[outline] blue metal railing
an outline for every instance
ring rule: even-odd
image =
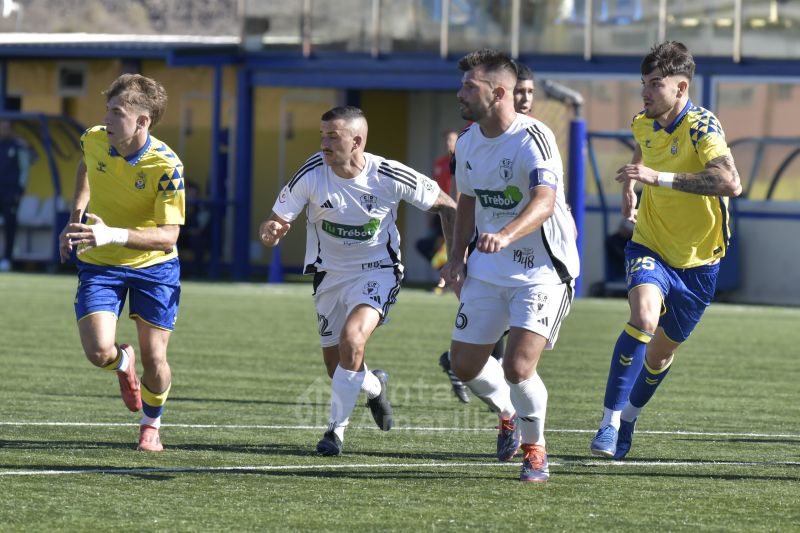
[[[740,174],[743,186],[743,197],[752,199],[753,187],[759,175],[759,171],[763,166],[766,148],[775,146],[788,147],[795,147],[782,161],[771,178],[764,199],[772,200],[777,186],[791,164],[800,153],[800,137],[748,137],[735,140],[729,143],[730,150],[750,145],[755,145],[753,160],[749,174],[744,176]]]
[[[765,149],[771,146],[794,147],[783,159],[772,175],[764,200],[774,200],[775,192],[782,179],[787,176],[787,170],[800,154],[800,137],[755,137],[738,139],[729,143],[732,152],[752,144],[755,148],[753,158],[748,174],[740,176],[743,187],[743,198],[752,199],[753,187],[766,160]],[[612,140],[632,151],[635,147],[633,136],[629,131],[606,132],[596,131],[586,133],[587,151],[595,185],[598,192],[599,211],[602,219],[603,236],[611,234],[610,216],[615,209],[609,206],[595,144],[597,140]],[[738,232],[738,202],[732,198],[729,205],[732,215],[733,234],[726,259],[722,261],[717,290],[732,290],[740,285],[739,252],[736,240]],[[605,248],[603,246],[605,282],[610,281],[609,268]],[[780,213],[774,215],[782,218],[795,216]]]

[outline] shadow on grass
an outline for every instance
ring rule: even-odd
[[[0,470],[13,470],[22,468],[27,472],[38,472],[47,473],[56,472],[113,475],[125,475],[153,481],[166,481],[174,479],[176,474],[194,474],[257,475],[275,477],[286,477],[358,479],[415,480],[444,479],[488,479],[517,481],[517,471],[515,467],[497,469],[475,468],[459,465],[456,470],[447,470],[448,466],[397,466],[395,470],[391,464],[382,465],[380,470],[373,468],[365,468],[358,463],[344,465],[335,463],[312,465],[286,465],[281,470],[263,469],[256,467],[220,467],[196,466],[174,467],[143,466],[133,467],[96,466],[30,465],[23,467],[16,465],[0,465]],[[561,478],[595,476],[614,478],[632,478],[637,477],[673,479],[705,479],[723,481],[778,481],[797,482],[800,478],[796,476],[699,473],[683,473],[656,471],[637,471],[593,472],[582,467],[560,466],[551,469],[551,483]]]
[[[744,459],[739,460],[727,458],[676,458],[654,457],[644,457],[637,455],[634,457],[630,457],[618,462],[623,463],[632,463],[634,467],[636,462],[651,463],[661,463],[665,466],[672,466],[676,463],[684,463],[702,465],[717,463],[721,466],[728,464],[732,466],[772,466],[800,468],[800,462],[788,461],[784,462],[773,460],[759,460],[758,458]],[[558,458],[564,461],[573,461],[576,463],[583,463],[587,466],[595,466],[598,461],[606,462],[610,465],[616,462],[611,460],[592,455],[559,455]],[[648,464],[643,466],[649,467],[654,465]],[[585,463],[594,463],[590,465]]]
[[[191,452],[197,452],[244,453],[289,456],[320,457],[315,451],[316,439],[308,444],[301,447],[295,445],[279,444],[236,445],[216,444],[184,444],[169,445],[169,449]],[[490,461],[495,459],[493,455],[473,453],[441,452],[409,453],[366,450],[357,449],[349,452],[345,443],[344,455],[354,457],[369,457],[385,459],[407,460],[414,461],[424,460],[445,462],[450,461]]]
[[[134,450],[136,447],[136,442],[126,443],[104,442],[66,441],[55,441],[51,440],[43,441],[28,441],[6,440],[0,439],[0,448],[5,449],[44,450],[75,450],[84,449],[88,450],[93,449],[111,449]]]
[[[168,450],[206,450],[300,456],[308,459],[299,464],[252,466],[224,466],[202,465],[172,466],[145,465],[128,467],[93,465],[68,466],[62,465],[0,465],[0,470],[19,470],[47,473],[58,472],[126,475],[153,481],[173,480],[175,474],[196,474],[255,475],[282,477],[407,480],[426,479],[491,479],[515,481],[519,462],[486,465],[492,458],[486,455],[425,453],[419,454],[401,454],[370,451],[359,451],[347,454],[345,458],[322,458],[311,450],[288,445],[277,444],[266,446],[174,446]],[[663,465],[615,465],[609,462],[611,469],[596,465],[592,457],[588,462],[584,456],[550,456],[555,464],[551,469],[553,480],[584,477],[671,479],[704,479],[718,481],[783,481],[795,483],[800,480],[800,475],[769,474],[762,470],[739,474],[715,472],[712,464],[703,472],[666,472],[662,468],[675,466],[662,458]],[[401,464],[384,463],[374,466],[345,462],[351,459],[376,457],[410,461],[435,461],[440,464]],[[62,442],[50,447],[65,449],[76,449],[101,447],[133,449],[128,445],[113,443],[98,443],[90,445],[73,442]],[[43,443],[12,442],[14,448],[44,448]],[[142,459],[169,459],[170,455],[168,451],[162,454],[141,454]],[[764,463],[765,466],[783,467],[788,465]],[[6,448],[9,441],[0,441]],[[475,468],[465,463],[475,462]],[[565,461],[576,461],[572,464],[564,464]],[[698,460],[681,462],[707,462]]]
[[[476,479],[510,479],[517,482],[516,476],[507,472],[498,476],[496,472],[484,469],[476,470],[466,474],[462,471],[447,471],[431,469],[422,469],[416,470],[406,467],[399,471],[392,471],[387,467],[387,471],[377,471],[373,470],[363,471],[349,471],[344,469],[311,471],[307,470],[294,471],[290,470],[270,471],[247,471],[246,474],[254,474],[272,477],[296,477],[326,479],[403,480],[436,480],[451,479],[455,480]]]
[[[551,460],[569,462],[573,464],[561,464],[558,468],[559,475],[623,476],[630,477],[636,476],[703,479],[738,480],[759,480],[800,481],[800,475],[734,474],[720,474],[709,470],[719,467],[760,469],[766,467],[771,468],[800,469],[800,464],[794,463],[785,463],[778,461],[734,461],[727,459],[673,459],[637,457],[622,461],[621,465],[609,460],[607,466],[596,464],[603,459],[591,455],[587,456],[575,455],[562,455],[557,458],[551,455]],[[693,465],[710,469],[705,473],[668,472],[658,471],[662,468],[691,467]],[[609,471],[609,468],[621,468],[625,471]],[[602,467],[602,471],[591,471]],[[650,463],[638,465],[637,462]],[[715,460],[721,464],[715,465]]]
[[[475,469],[468,473],[462,471],[448,471],[435,467],[427,467],[423,464],[417,469],[406,467],[398,467],[399,471],[393,470],[389,464],[382,470],[371,469],[359,471],[354,469],[362,468],[359,464],[352,464],[353,471],[343,467],[325,470],[326,465],[318,465],[320,470],[307,470],[309,465],[299,466],[294,470],[290,464],[284,470],[267,470],[254,467],[229,468],[223,467],[156,467],[142,466],[138,467],[90,466],[38,465],[24,467],[25,471],[31,473],[40,472],[44,474],[61,473],[76,474],[94,474],[128,476],[151,481],[169,481],[174,479],[180,474],[206,475],[211,474],[238,475],[257,475],[275,477],[331,478],[377,480],[381,479],[392,480],[432,480],[451,479],[455,480],[474,479],[509,479],[516,480],[516,476],[509,476],[508,472],[498,475],[496,472],[484,469]],[[0,470],[13,470],[21,468],[16,465],[0,465]]]
[[[166,450],[165,455],[171,452],[214,452],[222,454],[241,454],[310,457],[319,457],[315,450],[316,441],[302,445],[275,443],[243,444],[226,444],[184,443],[172,444],[167,441],[164,445]],[[136,446],[135,440],[130,443],[105,442],[65,441],[0,440],[0,449],[41,450],[84,450],[107,449],[134,450]],[[495,457],[487,454],[447,452],[406,453],[356,450],[349,453],[346,447],[344,451],[346,456],[417,461],[425,460],[442,462],[455,461],[491,461]]]

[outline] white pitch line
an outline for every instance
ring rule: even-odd
[[[351,464],[301,465],[272,465],[197,467],[166,467],[70,469],[66,470],[16,470],[0,471],[0,476],[41,476],[99,474],[151,474],[174,473],[243,473],[265,471],[294,471],[365,470],[369,469],[380,470],[434,468],[469,468],[520,467],[516,462],[508,463],[492,462],[490,463],[385,463]],[[771,466],[777,467],[786,466],[800,466],[800,462],[751,462],[717,461],[688,462],[682,461],[576,461],[558,462],[554,461],[549,464],[555,467],[634,467],[638,466],[663,467],[730,466],[734,467]]]
[[[162,427],[197,429],[220,429],[224,430],[237,429],[282,430],[317,430],[326,429],[328,426],[318,425],[270,425],[248,424],[194,424],[164,423]],[[746,437],[773,438],[787,438],[800,439],[800,434],[752,433],[726,432],[710,432],[675,430],[637,430],[635,434],[693,436]],[[79,427],[129,427],[138,426],[138,423],[86,422],[38,422],[16,421],[0,421],[0,426],[56,426]],[[394,426],[394,431],[447,432],[493,432],[497,429],[489,428],[435,427],[404,427]],[[595,433],[597,429],[560,429],[546,429],[547,433],[580,433],[591,434]],[[373,426],[351,426],[351,429],[373,429]]]

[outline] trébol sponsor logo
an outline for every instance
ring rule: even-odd
[[[475,192],[482,206],[499,209],[508,210],[515,208],[522,200],[523,196],[518,187],[514,186],[508,186],[505,190],[501,191],[483,190],[475,189]]]
[[[359,226],[340,224],[324,220],[322,222],[322,229],[327,233],[337,238],[358,240],[361,241],[366,241],[372,238],[378,231],[380,224],[380,220],[374,217],[366,224]]]

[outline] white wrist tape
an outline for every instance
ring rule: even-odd
[[[126,245],[128,238],[128,229],[121,228],[109,227],[102,225],[90,226],[94,235],[97,247],[109,244],[117,244],[122,246]]]
[[[657,182],[660,187],[673,188],[673,185],[675,173],[667,172],[658,172]]]

